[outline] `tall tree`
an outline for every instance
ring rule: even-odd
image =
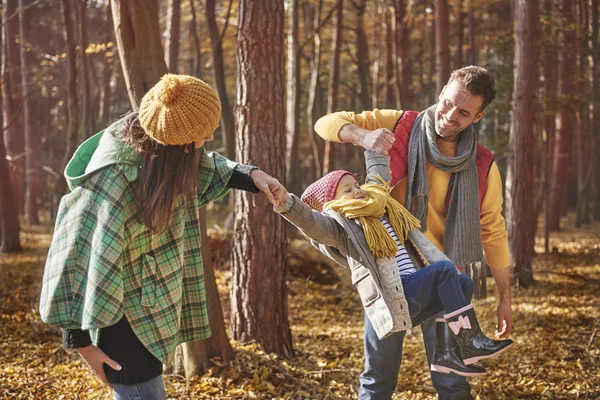
[[[21,72],[21,90],[23,101],[23,124],[25,143],[26,186],[25,195],[25,220],[27,224],[39,224],[38,207],[38,166],[36,161],[39,157],[38,150],[38,141],[34,135],[32,129],[31,93],[29,93],[31,89],[29,73],[30,68],[29,61],[29,53],[27,49],[30,31],[29,24],[31,9],[25,9],[32,2],[29,0],[19,0],[19,6],[21,10],[19,13],[19,28],[20,50]]]
[[[337,8],[335,16],[335,28],[333,36],[330,63],[329,69],[330,75],[328,90],[327,114],[337,111],[338,106],[338,98],[340,74],[340,57],[343,38],[343,22],[344,0],[337,0],[336,6]],[[326,141],[324,153],[323,176],[334,169],[335,148],[330,141]]]
[[[87,7],[87,0],[76,0],[77,14],[77,19],[79,38],[79,49],[81,70],[82,94],[82,117],[81,121],[83,136],[85,138],[91,137],[94,133],[93,128],[93,119],[90,98],[90,87],[88,55],[86,53],[87,46],[88,46],[86,13]]]
[[[134,0],[111,0],[111,5],[116,38],[125,81],[132,108],[137,111],[142,97],[151,87],[159,81],[161,76],[167,72],[159,31],[158,20],[158,3],[154,1]]]
[[[448,4],[447,0],[435,0],[434,3],[435,7],[434,10],[436,22],[436,92],[439,94],[446,83],[450,75],[450,62],[448,36],[449,28],[449,17]]]
[[[281,180],[286,172],[284,158],[272,156],[285,153],[284,121],[285,73],[283,42],[284,32],[284,11],[283,0],[265,0],[258,2],[251,0],[241,0],[239,7],[237,62],[238,66],[236,116],[237,135],[237,158],[240,162],[259,165]],[[271,207],[264,196],[254,196],[241,192],[235,192],[235,209],[232,294],[232,330],[234,338],[244,342],[255,339],[266,352],[274,352],[289,357],[294,356],[287,310],[286,267],[286,237],[283,220],[270,211]]]
[[[221,129],[225,140],[227,158],[228,157],[232,159],[235,157],[235,132],[233,111],[229,101],[226,83],[225,67],[222,42],[229,25],[229,18],[231,13],[233,0],[229,0],[229,3],[223,29],[219,31],[216,20],[215,0],[206,0],[205,7],[205,15],[210,38],[213,58],[213,71],[218,94],[221,101],[222,107]]]
[[[549,227],[550,231],[558,231],[560,227],[560,220],[563,204],[563,197],[565,190],[567,171],[571,157],[573,130],[576,120],[575,103],[572,98],[574,89],[574,82],[572,78],[576,73],[573,52],[576,46],[576,34],[575,27],[577,23],[574,0],[560,0],[560,14],[563,18],[559,35],[560,48],[559,53],[558,76],[558,90],[557,94],[558,106],[556,117],[556,137],[553,161],[553,176],[550,200]]]
[[[535,131],[534,131],[537,101],[536,97],[538,84],[538,59],[540,39],[540,23],[539,0],[515,0],[515,52],[514,85],[512,99],[512,113],[509,146],[508,168],[506,184],[507,200],[507,224],[511,257],[511,269],[517,277],[520,285],[526,288],[533,282],[532,263],[536,223],[533,194],[535,163]]]
[[[78,123],[79,117],[77,107],[77,74],[76,59],[77,55],[76,48],[76,42],[74,38],[74,32],[71,9],[71,0],[62,0],[62,6],[64,33],[66,48],[67,65],[66,116],[67,121],[66,142],[64,158],[62,165],[65,166],[72,156],[78,143]],[[66,191],[67,186],[65,178],[61,176],[57,182],[56,193],[57,197],[62,197]]]
[[[386,22],[385,26],[386,30],[385,34],[386,36],[386,47],[385,56],[386,60],[385,67],[385,101],[384,108],[393,108],[395,105],[395,100],[396,88],[394,75],[395,73],[395,61],[394,46],[395,42],[394,38],[395,32],[393,19],[394,15],[393,8],[387,6],[386,11]]]
[[[198,34],[198,26],[197,19],[195,2],[194,0],[190,0],[190,12],[191,16],[189,24],[189,33],[193,38],[193,54],[191,60],[190,74],[197,77],[202,78],[202,66],[201,45],[200,40]]]
[[[360,90],[360,95],[361,109],[366,110],[371,109],[372,107],[370,95],[370,75],[369,70],[370,60],[369,53],[368,36],[366,35],[364,22],[367,5],[367,0],[353,0],[353,4],[356,11],[356,21],[355,34],[357,55],[356,57]]]
[[[549,252],[549,220],[550,212],[549,201],[551,192],[552,170],[552,164],[556,131],[557,82],[558,46],[555,40],[556,32],[553,15],[556,14],[554,4],[554,0],[544,0],[543,7],[544,24],[543,33],[544,42],[541,47],[542,55],[542,68],[544,89],[542,101],[543,103],[543,122],[546,139],[545,144],[544,188],[545,194],[545,219],[544,228],[545,246],[546,252]]]
[[[288,17],[287,40],[287,68],[286,91],[286,169],[286,182],[288,189],[292,192],[296,190],[297,171],[299,152],[298,153],[299,135],[300,109],[301,88],[300,81],[301,70],[298,26],[299,24],[299,0],[288,0],[287,7]]]
[[[108,48],[104,55],[104,62],[102,66],[102,75],[100,89],[100,94],[98,114],[97,120],[99,125],[103,126],[109,122],[111,113],[111,109],[112,91],[111,82],[113,74],[114,64],[113,60],[114,56],[112,48]],[[112,25],[112,19],[111,14],[110,3],[106,2],[104,6],[103,15],[103,21],[104,43],[108,44],[114,42],[114,31],[108,28]]]
[[[9,169],[11,174],[12,190],[17,199],[18,214],[22,211],[23,197],[22,183],[24,179],[24,141],[22,123],[21,93],[19,89],[20,81],[20,55],[18,42],[19,20],[16,15],[17,11],[18,0],[5,0],[3,6],[5,19],[3,23],[3,52],[2,75],[2,112],[5,125],[3,135],[0,135],[0,141],[4,135],[6,155],[10,160]]]
[[[476,30],[475,11],[474,7],[473,0],[468,0],[468,45],[469,49],[468,56],[468,63],[471,65],[477,65],[477,49],[475,44],[476,34]]]
[[[591,0],[591,42],[592,60],[593,64],[592,69],[592,103],[593,109],[592,124],[592,129],[594,133],[595,151],[595,155],[600,154],[600,49],[599,26],[600,21],[599,10],[599,0]],[[595,156],[595,161],[596,165],[594,170],[596,191],[595,195],[594,214],[596,220],[600,220],[600,157]]]
[[[5,147],[3,138],[0,135],[0,252],[10,252],[20,250],[20,231],[19,212],[11,176],[6,155]],[[7,63],[6,46],[0,47],[1,57],[1,62],[2,76],[6,77],[6,65]],[[5,43],[4,38],[6,30],[3,28],[0,43]],[[5,119],[0,115],[0,126],[5,127]],[[2,23],[6,23],[7,14],[3,13]],[[9,82],[2,80],[2,86],[6,85]],[[2,87],[2,94],[7,91]],[[7,101],[4,97],[0,102]]]
[[[409,4],[404,0],[394,0],[396,38],[395,42],[396,56],[396,77],[398,96],[400,103],[398,108],[405,110],[409,109],[414,106],[412,104],[411,71],[411,64],[409,48],[411,28],[409,22],[410,13]]]
[[[167,65],[167,69],[172,73],[177,73],[178,66],[179,44],[180,31],[181,9],[180,0],[169,0],[167,10],[167,17],[166,40],[165,49],[167,53],[165,58]]]
[[[457,38],[457,47],[455,59],[455,64],[456,68],[462,68],[464,61],[464,53],[463,49],[464,41],[464,29],[465,31],[464,23],[466,15],[463,9],[464,0],[457,0],[457,12],[456,16],[457,20],[456,28]]]

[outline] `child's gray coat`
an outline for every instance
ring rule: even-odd
[[[394,332],[408,329],[412,326],[398,268],[394,259],[375,260],[369,248],[361,226],[356,222],[333,210],[327,210],[321,213],[312,209],[293,194],[289,194],[285,203],[274,209],[298,228],[323,253],[336,262],[350,269],[352,276],[352,281],[358,292],[365,312],[380,339]],[[410,257],[417,268],[448,258],[416,228],[409,233],[409,237],[405,244]],[[367,150],[365,154],[367,169],[367,183],[380,183],[378,176],[389,182],[390,176],[389,158]]]

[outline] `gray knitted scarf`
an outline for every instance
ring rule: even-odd
[[[426,232],[427,228],[426,224],[429,198],[429,190],[426,163],[427,159],[438,169],[454,174],[454,181],[444,231],[444,249],[446,254],[455,264],[460,266],[482,261],[483,257],[480,220],[480,210],[478,188],[478,175],[476,167],[476,133],[472,124],[459,135],[457,150],[457,157],[447,157],[442,154],[437,143],[438,136],[435,130],[435,105],[419,114],[414,123],[409,143],[408,172],[408,179],[405,204],[407,209],[411,211],[421,222],[421,230]]]

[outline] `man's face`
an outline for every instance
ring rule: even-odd
[[[453,81],[442,90],[435,112],[435,126],[436,132],[444,141],[455,141],[459,133],[465,129],[472,123],[477,123],[483,116],[485,112],[480,110],[483,103],[483,97],[472,94],[462,87],[459,82]]]

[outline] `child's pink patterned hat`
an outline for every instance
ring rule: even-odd
[[[343,170],[338,170],[329,173],[309,186],[304,192],[301,197],[301,200],[315,210],[321,212],[325,203],[335,199],[335,193],[340,180],[346,175],[350,175],[354,176],[351,172]]]

